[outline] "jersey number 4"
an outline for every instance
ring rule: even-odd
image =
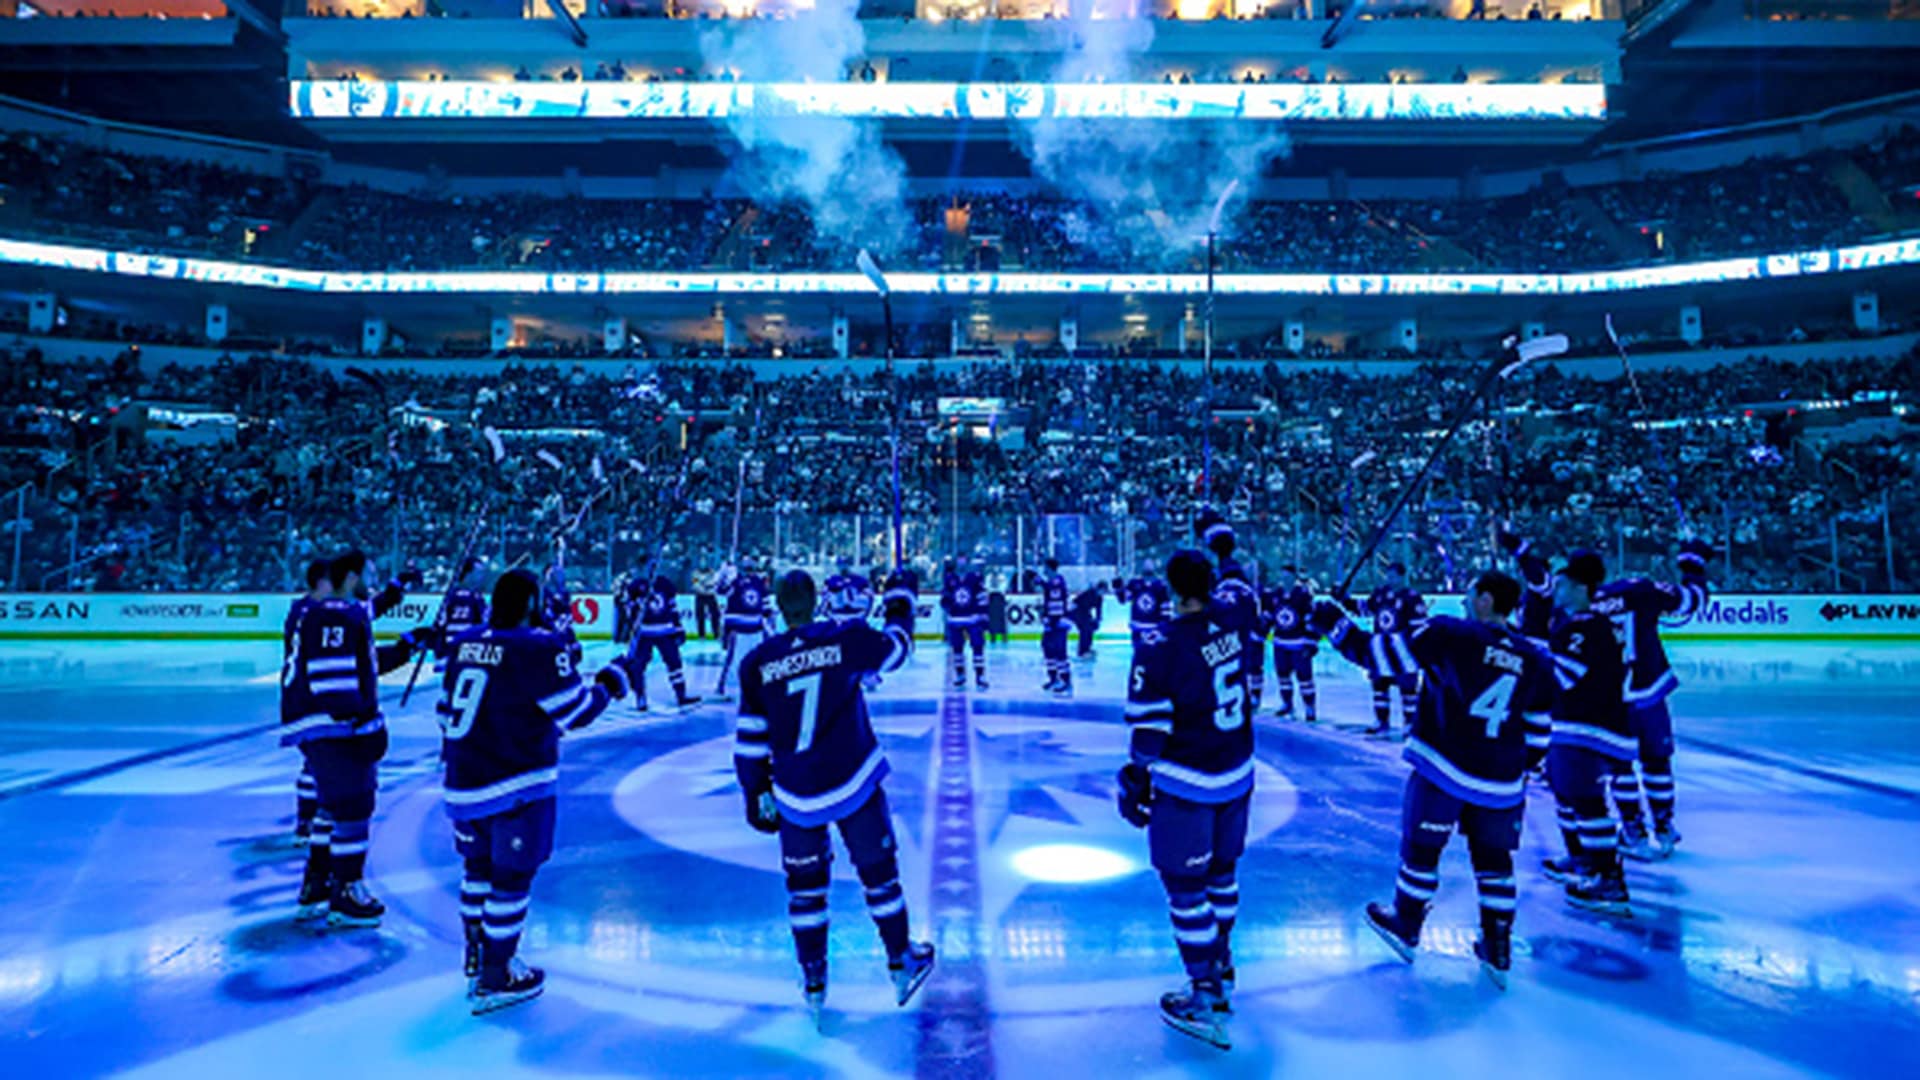
[[[440,720],[447,740],[458,740],[470,731],[474,724],[488,681],[488,671],[482,668],[467,668],[460,673],[449,696],[449,709],[441,714]]]
[[[1502,675],[1485,689],[1469,708],[1470,715],[1486,722],[1486,737],[1491,740],[1497,738],[1501,727],[1511,715],[1511,700],[1517,681],[1514,675]]]

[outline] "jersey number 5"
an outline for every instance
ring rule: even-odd
[[[822,675],[817,673],[793,681],[788,684],[788,694],[800,694],[803,699],[801,705],[801,724],[795,748],[795,753],[804,753],[809,749],[816,730],[819,694],[822,682]]]
[[[446,739],[458,740],[470,731],[476,720],[479,707],[487,685],[488,673],[484,668],[467,668],[459,674],[449,698],[449,710],[440,716]]]
[[[1234,665],[1224,664],[1213,669],[1214,690],[1216,698],[1215,723],[1220,730],[1231,731],[1241,726],[1246,721],[1245,712],[1242,706],[1244,699],[1244,689],[1231,681],[1235,673]]]
[[[1509,674],[1501,676],[1486,688],[1472,704],[1469,710],[1470,714],[1486,723],[1486,738],[1497,739],[1502,724],[1511,716],[1511,700],[1517,680],[1515,676]]]

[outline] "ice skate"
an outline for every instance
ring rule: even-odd
[[[1230,955],[1227,955],[1220,960],[1217,967],[1221,989],[1220,994],[1215,1006],[1217,1012],[1229,1015],[1233,1012],[1231,1000],[1236,988],[1237,974]]]
[[[1660,861],[1672,857],[1682,837],[1670,822],[1656,826],[1652,839],[1653,848]]]
[[[1394,738],[1392,725],[1385,723],[1380,723],[1367,728],[1362,732],[1363,737],[1371,741],[1388,741]]]
[[[1573,855],[1559,858],[1542,859],[1541,868],[1543,875],[1556,883],[1569,884],[1578,880],[1588,872],[1584,863]]]
[[[1225,1016],[1219,1009],[1220,994],[1217,988],[1195,982],[1186,989],[1163,994],[1160,1000],[1160,1013],[1164,1022],[1175,1030],[1221,1049],[1230,1049],[1231,1043],[1225,1024]]]
[[[482,970],[482,944],[484,933],[482,926],[478,923],[463,925],[464,936],[463,969],[467,982],[467,996],[471,1001],[476,995]]]
[[[1620,853],[1623,857],[1639,862],[1655,862],[1661,857],[1644,825],[1636,823],[1623,825],[1619,833],[1618,846]]]
[[[471,1009],[472,1015],[479,1016],[536,998],[544,991],[544,973],[542,969],[525,965],[517,957],[509,961],[504,975],[490,979],[486,973],[481,976],[473,996]]]
[[[1566,883],[1565,895],[1568,903],[1575,908],[1612,916],[1632,917],[1627,885],[1623,874],[1605,875],[1591,874]]]
[[[984,674],[976,675],[975,684],[976,691],[984,692],[989,689],[989,684]]]
[[[330,899],[330,884],[324,877],[318,880],[310,877],[302,883],[298,896],[295,917],[296,922],[312,922],[327,916]]]
[[[1511,941],[1510,932],[1499,932],[1489,935],[1483,931],[1482,937],[1474,942],[1473,951],[1489,981],[1503,992],[1508,989],[1511,964]]]
[[[931,943],[916,942],[909,945],[906,953],[900,959],[889,962],[889,972],[895,988],[897,1005],[904,1006],[908,1004],[917,991],[932,973],[936,962],[935,948]]]
[[[825,1006],[827,995],[827,973],[824,966],[817,971],[802,971],[803,994],[811,1019],[816,1031],[824,1031]]]
[[[1393,951],[1400,960],[1409,964],[1413,963],[1418,944],[1418,930],[1406,927],[1394,908],[1376,903],[1368,903],[1365,913],[1368,925]]]
[[[371,894],[362,880],[343,885],[336,883],[329,901],[327,920],[329,926],[339,928],[362,928],[378,926],[385,911],[384,905]]]
[[[1283,706],[1276,709],[1273,714],[1274,719],[1281,722],[1291,722],[1295,720],[1295,714],[1291,707]]]

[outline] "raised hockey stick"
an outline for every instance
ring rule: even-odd
[[[1212,210],[1205,240],[1205,296],[1203,318],[1203,391],[1202,440],[1203,444],[1202,479],[1202,501],[1210,503],[1213,497],[1212,484],[1212,450],[1211,429],[1213,422],[1213,349],[1215,302],[1215,243],[1226,205],[1240,184],[1236,177],[1222,191]]]
[[[464,579],[479,544],[487,519],[485,509],[478,516],[463,545],[462,551],[435,616],[434,625],[440,637],[436,644],[436,649],[444,649],[444,638],[452,594]],[[402,709],[407,705],[425,662],[427,650],[422,649],[416,657],[400,702]]]
[[[1350,564],[1333,595],[1346,597],[1360,570],[1373,556],[1412,496],[1424,483],[1442,455],[1459,431],[1477,410],[1482,399],[1495,382],[1533,361],[1565,353],[1569,344],[1565,335],[1552,335],[1522,342],[1509,339],[1499,358],[1488,364],[1471,392],[1462,399],[1449,425],[1415,476],[1403,487],[1388,511],[1377,523],[1368,542]]]
[[[1645,424],[1648,435],[1667,478],[1668,493],[1673,506],[1677,526],[1683,539],[1692,537],[1693,531],[1689,518],[1679,494],[1676,461],[1669,456],[1640,387],[1625,344],[1616,332],[1611,314],[1607,313],[1603,319],[1606,333],[1620,360],[1624,374],[1636,403],[1641,422]]]
[[[903,562],[903,510],[900,471],[899,424],[899,396],[894,364],[894,336],[890,285],[873,256],[863,248],[858,254],[856,261],[859,269],[875,287],[881,299],[883,316],[885,372],[887,376],[889,404],[888,421],[892,507],[892,566],[897,569]]]

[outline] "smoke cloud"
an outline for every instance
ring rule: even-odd
[[[1142,266],[1180,267],[1202,250],[1215,206],[1226,198],[1221,237],[1231,236],[1234,211],[1253,193],[1267,164],[1290,153],[1290,141],[1277,125],[1232,120],[1162,124],[1100,119],[1048,118],[1023,125],[1022,145],[1037,174],[1062,195],[1087,200],[1099,221],[1063,221],[1067,234],[1115,243]],[[1154,82],[1139,63],[1154,43],[1154,23],[1148,19],[1094,18],[1093,5],[1077,5],[1066,27],[1069,39],[1062,58],[1044,78],[1059,84]]]
[[[807,209],[822,242],[889,253],[902,249],[909,234],[911,218],[904,201],[904,167],[898,156],[881,141],[876,122],[824,117],[743,117],[727,121],[739,148],[732,161],[732,179],[758,201],[800,203]],[[857,16],[858,0],[819,0],[814,8],[783,19],[721,22],[701,35],[700,45],[707,67],[731,72],[739,82],[841,83],[850,65],[864,58],[867,41]]]

